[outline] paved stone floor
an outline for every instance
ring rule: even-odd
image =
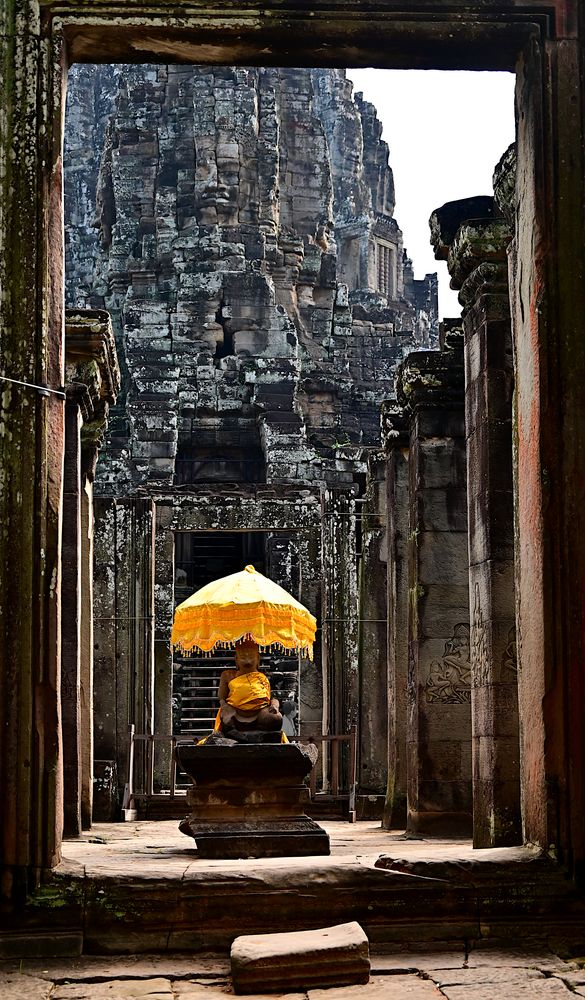
[[[366,873],[382,853],[409,862],[426,861],[527,860],[531,853],[528,847],[474,852],[469,841],[406,840],[400,831],[390,834],[381,830],[378,822],[359,823],[323,822],[331,837],[332,855],[331,859],[298,858],[233,861],[204,861],[198,858],[193,842],[179,833],[176,820],[114,824],[96,824],[90,833],[64,844],[62,870],[80,872],[87,878],[103,879],[124,873],[160,882],[170,879],[248,878],[277,879],[281,868],[296,866],[301,875],[323,881],[315,866],[325,864]],[[398,944],[384,946],[372,944],[372,973],[369,985],[287,994],[284,976],[281,997],[292,1000],[435,1000],[536,1000],[585,995],[585,958],[565,961],[549,952],[500,951],[483,946],[464,954],[463,950],[439,951],[436,945],[421,943],[418,951],[411,938],[403,951]],[[223,1000],[231,995],[228,961],[223,957],[169,953],[156,955],[139,954],[61,959],[25,959],[0,962],[0,1000]],[[520,943],[516,935],[510,945]]]
[[[469,956],[456,952],[403,953],[372,956],[372,974],[368,985],[287,994],[285,976],[283,980],[283,993],[269,996],[292,1000],[437,1000],[442,997],[452,1000],[542,1000],[575,996],[585,997],[585,960],[565,962],[551,954],[534,954],[485,950],[472,951]],[[88,957],[65,960],[26,960],[0,963],[0,1000],[223,1000],[232,995],[227,960],[184,956],[144,956]],[[248,1000],[263,1000],[255,995]]]
[[[316,858],[297,858],[230,861],[205,861],[197,857],[194,841],[179,832],[177,820],[164,820],[109,824],[94,824],[92,830],[77,840],[64,841],[62,871],[72,871],[77,866],[82,866],[86,875],[97,876],[132,870],[135,874],[183,877],[189,873],[223,870],[273,869],[313,867],[316,862]],[[321,823],[331,837],[331,859],[319,859],[319,864],[341,866],[354,863],[371,864],[382,854],[390,854],[395,858],[409,861],[426,860],[432,861],[483,860],[493,861],[525,859],[535,852],[530,848],[505,848],[474,851],[470,840],[408,839],[399,830],[391,833],[381,829],[379,821],[351,824],[339,821],[328,821]]]

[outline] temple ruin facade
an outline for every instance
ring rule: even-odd
[[[64,835],[89,822],[91,712],[96,720],[94,757],[123,764],[129,720],[139,727],[172,727],[173,667],[167,645],[173,593],[193,583],[201,559],[255,558],[320,613],[320,667],[301,664],[295,683],[301,731],[359,729],[359,780],[365,799],[386,793],[385,825],[403,824],[412,836],[472,835],[475,848],[524,844],[537,854],[529,887],[513,866],[490,886],[477,940],[550,910],[563,897],[559,927],[579,919],[585,858],[585,730],[582,719],[585,567],[585,420],[583,407],[585,282],[585,22],[579,0],[422,0],[413,11],[391,0],[367,5],[218,5],[143,3],[133,14],[111,0],[20,0],[1,6],[1,53],[7,81],[0,154],[1,309],[0,480],[0,763],[5,812],[2,834],[2,890],[8,942],[22,925],[40,935],[60,912],[60,924],[81,948],[99,906],[52,882]],[[430,224],[435,256],[446,261],[462,310],[435,329],[432,281],[414,282],[394,217],[392,182],[373,109],[352,95],[340,66],[510,71],[516,74],[516,142],[495,168],[493,191],[437,207]],[[380,935],[392,934],[386,890],[369,871],[343,911]],[[80,168],[64,170],[63,143],[68,70],[80,62],[69,79],[71,93],[102,95],[90,115],[79,115],[67,141],[68,157],[77,146]],[[289,141],[276,142],[282,120],[299,122],[308,153]],[[242,83],[242,109],[224,132],[235,104],[225,96]],[[116,718],[97,678],[106,676],[116,688]],[[221,555],[212,543],[221,534],[233,547]],[[378,722],[383,722],[386,757],[378,754]],[[122,779],[103,773],[113,798]],[[155,96],[161,115],[147,111],[146,94]],[[356,135],[367,137],[358,171]],[[94,561],[93,600],[87,601],[90,562]],[[190,95],[187,116],[178,114],[183,93]],[[65,261],[74,280],[65,295]]]
[[[168,66],[75,67],[70,76],[65,134],[66,295],[70,308],[107,308],[115,329],[123,380],[96,475],[95,753],[102,770],[115,768],[121,790],[126,780],[129,722],[141,731],[202,737],[213,723],[218,674],[230,657],[172,658],[169,641],[174,606],[202,585],[252,562],[309,606],[322,627],[315,663],[272,662],[272,686],[288,709],[294,736],[347,731],[355,724],[363,737],[361,792],[384,802],[387,781],[386,614],[361,613],[362,591],[386,586],[382,530],[373,553],[372,519],[381,526],[384,513],[364,507],[369,466],[381,458],[380,404],[393,396],[397,365],[411,349],[438,344],[437,275],[416,282],[394,214],[394,182],[375,109],[353,93],[344,71]],[[142,629],[140,658],[116,662],[116,650],[128,643],[128,629]],[[130,585],[143,596],[128,619],[115,612]],[[132,687],[136,710],[116,712],[115,699]],[[154,550],[138,571],[131,553],[150,544]],[[365,561],[359,548],[365,525],[369,541]],[[163,754],[156,785],[164,786],[166,761]]]

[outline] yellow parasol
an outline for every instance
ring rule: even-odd
[[[249,638],[263,648],[275,646],[284,650],[298,650],[313,658],[313,646],[316,630],[316,620],[312,614],[282,588],[248,565],[243,571],[224,577],[203,587],[176,608],[172,631],[171,644],[186,654],[194,649],[208,652],[218,647],[233,647],[242,638]]]

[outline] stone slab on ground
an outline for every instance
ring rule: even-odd
[[[496,968],[513,968],[536,969],[542,972],[553,974],[557,972],[576,972],[578,966],[570,960],[566,961],[560,958],[552,952],[511,949],[502,950],[498,948],[487,947],[483,948],[475,948],[470,951],[465,964],[469,969]],[[434,968],[445,967],[435,964]]]
[[[530,980],[541,980],[545,978],[539,969],[527,967],[507,967],[466,968],[448,971],[428,969],[427,973],[442,989],[457,986],[477,986],[485,983],[496,984],[503,983],[508,985]]]
[[[283,969],[275,992],[249,994],[249,1000],[439,1000],[551,1000],[567,1000],[571,996],[585,997],[585,973],[579,961],[564,961],[549,951],[535,952],[512,949],[506,951],[485,947],[467,954],[463,948],[452,952],[440,950],[407,951],[398,949],[392,954],[374,955],[371,965],[372,975],[368,984],[290,992],[288,969]],[[171,1000],[226,1000],[233,995],[228,976],[228,964],[223,958],[182,955],[86,956],[70,959],[34,959],[0,962],[0,1000]]]
[[[523,981],[518,980],[511,984],[502,982],[448,987],[441,988],[441,994],[448,1000],[567,1000],[574,995],[558,980],[544,978],[538,979],[527,979]]]
[[[174,1000],[174,996],[170,981],[159,977],[150,979],[127,979],[111,980],[101,983],[71,983],[57,985],[51,996],[51,1000]]]
[[[380,976],[373,977],[368,984],[326,989],[312,989],[308,991],[308,1000],[439,1000],[441,993],[433,982],[423,979],[415,974]]]
[[[585,991],[585,971],[572,971],[571,968],[566,966],[565,968],[558,968],[551,974],[555,977],[560,979],[572,990],[578,993]]]
[[[429,971],[428,975],[440,988],[442,994],[449,1000],[517,1000],[546,1000],[550,998],[568,999],[572,993],[559,978],[548,977],[537,969],[506,966],[508,967],[490,967],[444,971]]]
[[[47,1000],[52,991],[52,983],[37,977],[26,976],[16,972],[10,973],[0,972],[0,997],[4,1000]]]
[[[94,983],[118,979],[142,979],[163,978],[171,980],[187,979],[192,980],[214,981],[227,979],[230,969],[229,960],[221,956],[206,957],[198,955],[161,954],[140,954],[136,955],[104,956],[87,955],[68,959],[57,958],[27,959],[0,963],[0,973],[19,973],[57,983],[90,981]]]
[[[187,982],[173,983],[173,988],[177,1000],[226,1000],[234,995],[230,986],[226,980],[223,986],[215,985],[201,985]],[[306,992],[300,993],[278,993],[262,994],[261,1000],[306,1000]],[[287,984],[283,983],[283,989]],[[249,999],[254,1000],[254,996]]]
[[[273,992],[284,986],[290,991],[297,989],[306,990],[316,987],[358,984],[368,982],[370,970],[369,943],[366,934],[356,920],[348,923],[312,930],[273,934],[245,935],[234,939],[231,950],[231,965],[233,986],[236,993]]]

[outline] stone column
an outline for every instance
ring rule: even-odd
[[[322,611],[321,625],[324,680],[324,732],[345,733],[359,720],[359,681],[357,631],[358,607],[355,544],[355,503],[353,493],[340,489],[328,489],[323,492],[322,564],[323,568]]]
[[[516,88],[518,159],[516,186],[516,263],[512,270],[515,367],[515,503],[519,702],[521,722],[521,773],[524,838],[548,850],[554,844],[558,857],[577,878],[585,876],[585,743],[583,717],[585,698],[585,485],[585,409],[582,402],[585,373],[585,339],[582,334],[585,311],[585,240],[583,207],[585,203],[585,27],[581,13],[562,37],[532,48],[519,63]],[[576,14],[578,3],[568,8]]]
[[[153,732],[154,685],[154,505],[152,500],[126,498],[114,500],[96,497],[95,563],[95,634],[94,733],[96,758],[115,763],[119,796],[127,778],[128,753],[128,726],[133,723],[138,734]],[[138,747],[135,756],[136,789],[146,780],[145,754]],[[110,802],[108,807],[113,819],[118,803]]]
[[[115,401],[120,381],[112,328],[106,311],[68,310],[66,314],[66,333],[65,350],[67,390],[63,526],[62,617],[62,675],[61,684],[64,772],[64,832],[66,836],[78,836],[81,830],[91,827],[93,779],[93,481],[98,453],[103,440],[110,404]]]
[[[408,652],[408,556],[407,549],[409,513],[408,421],[401,407],[394,403],[385,403],[382,409],[382,436],[387,458],[386,484],[387,488],[387,588],[386,601],[387,613],[388,755],[388,782],[382,825],[385,829],[406,827],[407,782],[406,773],[407,690]]]
[[[62,468],[64,449],[64,425],[62,336],[63,310],[61,285],[50,276],[61,273],[63,249],[62,224],[59,200],[61,188],[61,108],[64,74],[59,48],[48,50],[41,36],[40,4],[35,0],[0,4],[0,61],[2,80],[2,126],[0,130],[0,329],[0,375],[54,390],[46,393],[11,382],[0,382],[0,567],[0,784],[3,802],[3,821],[0,825],[0,898],[10,900],[22,899],[59,860],[62,823],[62,768],[60,718],[60,601]]]
[[[478,216],[478,198],[444,205],[432,218],[436,257],[447,257],[453,287],[460,289],[465,337],[467,471],[468,480],[469,570],[471,637],[474,824],[474,846],[480,848],[518,844],[521,839],[518,699],[515,625],[512,436],[513,364],[506,249],[513,234],[493,201],[486,203],[482,216]]]
[[[154,598],[155,618],[154,641],[154,731],[159,734],[170,734],[174,732],[173,721],[173,654],[170,642],[175,603],[174,580],[175,536],[173,529],[173,506],[168,503],[156,503],[155,565],[155,594]],[[168,787],[171,759],[171,745],[163,742],[155,747],[154,780],[155,792]]]
[[[385,512],[386,498],[385,463],[383,453],[375,451],[368,456],[368,476],[366,493],[361,508],[361,541],[359,617],[360,722],[360,749],[359,789],[366,797],[361,804],[369,812],[360,814],[361,818],[378,818],[383,805],[387,784],[388,709],[387,626],[386,589],[387,584],[386,519]]]
[[[81,600],[81,434],[82,419],[80,406],[75,397],[77,385],[69,393],[66,407],[63,518],[62,617],[61,621],[62,637],[61,682],[64,790],[64,836],[77,837],[81,832],[81,782],[82,778],[80,716],[80,622]]]
[[[444,351],[412,352],[398,369],[398,401],[407,407],[410,420],[409,605],[408,723],[407,730],[408,831],[428,835],[470,835],[472,824],[471,762],[471,699],[466,480],[462,335],[452,331]]]
[[[92,820],[93,796],[93,604],[93,484],[86,476],[84,486],[81,492],[81,569],[80,589],[81,595],[80,620],[80,730],[83,735],[81,743],[81,825],[84,830],[90,829]]]

